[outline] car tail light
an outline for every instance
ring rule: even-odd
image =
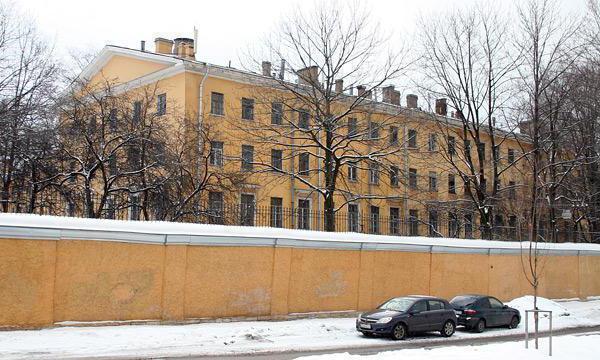
[[[464,314],[469,315],[473,315],[477,313],[477,311],[472,309],[466,309],[468,310],[464,310]]]

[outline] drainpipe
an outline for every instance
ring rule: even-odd
[[[203,140],[201,135],[203,126],[203,103],[204,83],[209,75],[210,69],[210,65],[206,64],[206,70],[203,76],[199,86],[198,105],[198,117],[197,124],[198,138],[197,149],[198,153],[196,161],[197,165],[196,168],[201,170],[200,160],[202,156],[201,151],[203,144]]]

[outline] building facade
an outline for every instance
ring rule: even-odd
[[[282,79],[272,72],[270,63],[263,62],[261,71],[252,72],[196,61],[193,40],[180,38],[173,41],[157,37],[154,52],[107,45],[80,76],[91,84],[109,81],[115,83],[117,92],[134,94],[142,88],[152,86],[156,89],[156,113],[175,114],[185,117],[187,136],[193,138],[201,128],[210,129],[210,151],[208,171],[217,173],[225,170],[245,173],[244,182],[233,192],[211,190],[202,195],[212,222],[226,222],[221,217],[230,211],[238,224],[323,230],[324,226],[324,156],[313,143],[323,139],[320,134],[314,139],[293,135],[311,127],[312,114],[282,89],[276,86]],[[481,131],[480,149],[474,150],[461,122],[459,112],[449,113],[444,99],[438,99],[434,113],[420,110],[417,95],[407,94],[405,104],[401,105],[400,94],[392,85],[366,96],[363,89],[344,93],[340,105],[362,96],[362,105],[339,121],[339,133],[351,138],[354,133],[359,137],[351,146],[353,153],[385,153],[385,161],[346,161],[337,175],[335,230],[387,234],[462,237],[480,237],[480,224],[473,186],[481,186],[487,205],[494,213],[492,220],[495,226],[515,231],[523,218],[528,176],[526,164],[519,162],[529,143],[525,136],[496,130],[493,144],[488,131]],[[314,80],[315,72],[309,68],[296,72],[297,77],[283,80],[301,86],[307,86],[305,76]],[[492,178],[491,159],[503,169],[496,182]],[[192,148],[189,153],[189,162],[200,155]],[[296,124],[290,131],[287,123]]]

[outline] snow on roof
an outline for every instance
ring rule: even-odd
[[[438,246],[459,248],[494,249],[514,249],[527,248],[530,243],[524,242],[498,241],[467,239],[393,236],[340,232],[333,233],[326,232],[263,227],[251,227],[152,221],[131,221],[79,218],[35,215],[29,214],[0,214],[0,228],[23,228],[88,231],[161,235],[176,235],[203,236],[257,239],[287,239],[308,241],[374,244],[389,244],[427,246]],[[539,243],[538,248],[546,250],[555,251],[585,251],[600,252],[600,244],[566,243]]]

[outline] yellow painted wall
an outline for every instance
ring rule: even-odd
[[[173,321],[200,318],[231,317],[277,317],[295,313],[370,309],[391,297],[413,294],[429,294],[450,298],[461,293],[488,293],[506,301],[533,292],[522,274],[520,255],[421,253],[393,251],[343,250],[293,248],[175,245],[123,243],[119,242],[64,240],[59,241],[0,239],[0,327],[41,327],[64,321],[143,320],[155,319]],[[600,256],[545,256],[540,295],[552,298],[567,298],[600,295]]]

